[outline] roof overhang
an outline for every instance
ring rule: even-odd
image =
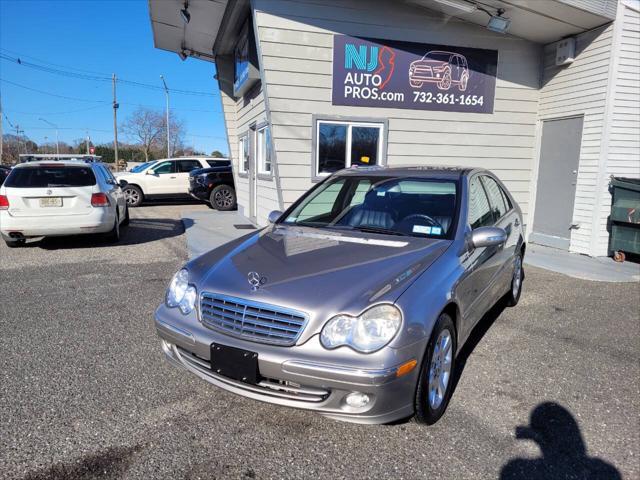
[[[224,24],[225,13],[229,4],[234,4],[233,0],[148,0],[150,17],[153,32],[154,46],[160,49],[177,53],[184,59],[190,56],[209,61],[214,61],[216,54],[214,46],[219,33]],[[186,8],[189,15],[189,22],[185,21],[180,11]]]
[[[511,35],[542,44],[548,44],[569,36],[576,35],[611,22],[615,19],[617,0],[600,0],[596,1],[572,0],[455,0],[405,0],[406,2],[440,12],[444,15],[458,18],[471,23],[486,26],[490,17],[483,9],[495,14],[500,8],[504,10],[503,16],[509,18],[511,22],[507,33]],[[466,11],[474,8],[463,8],[467,6],[481,7],[470,12]]]

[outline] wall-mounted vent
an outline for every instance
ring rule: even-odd
[[[569,64],[573,62],[575,58],[576,41],[574,37],[570,37],[559,41],[556,45],[556,55],[555,64],[559,66]]]

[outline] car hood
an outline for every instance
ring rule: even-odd
[[[199,292],[212,292],[285,307],[305,312],[309,315],[309,324],[298,342],[302,343],[319,331],[327,319],[339,313],[358,314],[370,305],[385,302],[395,302],[405,289],[444,252],[451,242],[445,240],[333,231],[302,227],[270,227],[231,246],[223,247],[221,252],[214,250],[192,261],[191,266]],[[247,275],[255,271],[262,280],[262,284],[257,290],[253,290]]]

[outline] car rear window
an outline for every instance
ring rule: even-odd
[[[61,187],[76,187],[91,186],[96,184],[96,179],[91,167],[61,166],[44,166],[17,168],[13,170],[5,182],[4,186],[14,188],[38,188]]]

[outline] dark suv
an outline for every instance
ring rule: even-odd
[[[192,170],[189,175],[189,194],[196,199],[203,200],[209,203],[211,207],[222,211],[234,210],[236,207],[236,196],[232,171],[230,160],[210,160],[209,163],[213,167]]]

